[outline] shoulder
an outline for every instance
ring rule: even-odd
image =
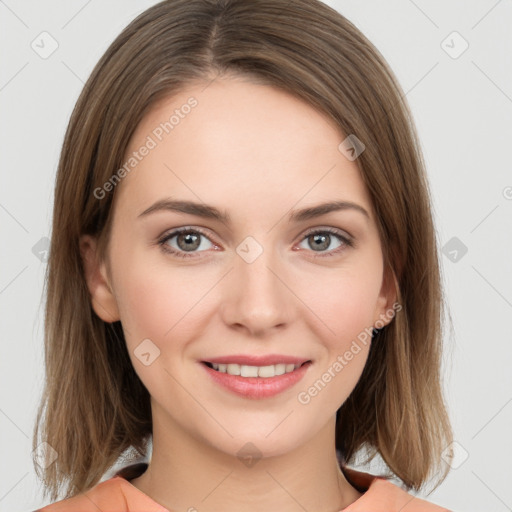
[[[375,512],[382,510],[388,512],[392,511],[409,512],[451,512],[447,508],[437,505],[426,500],[415,496],[407,492],[395,484],[383,478],[376,477],[373,486],[374,486],[372,498],[376,505],[382,505],[382,508],[375,509]]]
[[[345,467],[343,470],[350,482],[363,489],[364,493],[359,499],[343,510],[343,512],[366,512],[369,510],[376,512],[452,512],[448,509],[412,495],[397,485],[385,478],[358,471]]]
[[[102,482],[85,492],[70,498],[65,499],[46,506],[33,512],[96,512],[100,511],[105,512],[124,510],[128,511],[135,506],[143,506],[150,510],[161,510],[161,507],[155,507],[155,504],[147,497],[130,484],[129,481],[143,473],[147,468],[147,463],[137,463],[123,468],[118,471],[110,478]]]
[[[36,512],[97,512],[98,510],[107,511],[116,509],[119,510],[127,509],[127,503],[121,488],[120,482],[121,478],[114,477],[98,484],[89,490],[78,495],[48,505],[35,511]]]
[[[71,498],[68,498],[46,506],[33,512],[121,512],[141,512],[168,512],[168,511],[134,486],[128,481],[143,473],[147,467],[147,463],[137,463],[120,470],[110,478],[102,482],[85,492]]]

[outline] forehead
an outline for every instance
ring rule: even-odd
[[[299,201],[303,205],[331,199],[357,200],[371,210],[370,202],[356,163],[347,159],[337,148],[345,137],[331,119],[303,101],[275,87],[253,83],[238,78],[218,79],[209,84],[201,83],[189,86],[178,93],[155,104],[138,125],[129,143],[125,157],[126,162],[138,152],[137,162],[116,189],[117,201],[139,213],[155,200],[170,196],[216,204],[229,210],[227,203],[241,210],[282,207],[287,210]]]

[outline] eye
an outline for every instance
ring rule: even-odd
[[[166,235],[161,240],[157,241],[164,251],[183,258],[194,256],[193,252],[201,246],[201,237],[206,238],[209,242],[209,239],[202,230],[195,228],[194,229],[186,227],[177,229]],[[174,238],[176,239],[177,248],[170,246],[167,242]]]
[[[158,241],[163,251],[183,258],[194,257],[196,252],[204,252],[196,250],[203,245],[200,238],[204,238],[215,247],[205,232],[197,228],[183,227],[185,228],[179,228],[166,235]],[[349,247],[353,247],[353,242],[351,238],[342,231],[332,228],[317,229],[310,231],[304,235],[302,242],[309,243],[309,246],[314,248],[313,252],[327,252],[317,257],[325,257],[335,255]],[[341,242],[337,247],[328,251],[324,251],[332,244],[333,236]],[[170,245],[168,242],[175,239],[175,245]]]
[[[315,249],[319,250],[322,252],[326,252],[326,254],[322,254],[318,257],[327,257],[335,255],[346,249],[348,247],[353,247],[353,242],[350,237],[337,229],[329,228],[318,229],[318,228],[305,234],[303,242],[306,242],[309,246],[314,248],[313,252],[320,252]],[[336,238],[342,243],[339,246],[328,251],[323,251],[330,246],[334,236]]]

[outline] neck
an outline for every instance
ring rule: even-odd
[[[205,512],[221,510],[225,512],[261,512],[271,510],[286,512],[309,510],[321,512],[337,512],[345,508],[362,495],[349,484],[339,467],[334,446],[335,417],[311,439],[291,452],[278,456],[245,458],[220,451],[203,440],[196,439],[167,417],[168,422],[153,422],[153,450],[151,460],[145,473],[130,482],[136,487],[155,501],[171,511],[196,509]],[[241,448],[246,442],[240,442]]]

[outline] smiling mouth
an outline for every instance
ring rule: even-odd
[[[259,366],[243,365],[231,363],[230,364],[212,363],[205,361],[201,362],[217,372],[237,376],[252,378],[260,377],[261,378],[269,378],[290,373],[292,373],[304,365],[311,364],[311,359],[301,364],[288,364],[282,363],[273,365]]]

